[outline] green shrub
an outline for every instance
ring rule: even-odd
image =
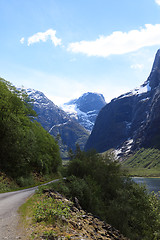
[[[34,181],[33,176],[29,175],[27,178],[26,176],[24,177],[22,176],[17,178],[16,180],[17,184],[21,187],[25,187],[30,186],[34,184]]]
[[[48,230],[48,231],[43,232],[43,238],[46,239],[58,239],[58,237],[56,233],[52,230]]]
[[[58,219],[61,219],[63,215],[66,218],[70,217],[69,216],[69,207],[60,201],[57,201],[50,197],[46,197],[42,199],[36,204],[36,207],[34,216],[36,221],[39,222],[43,221],[46,222],[53,222]]]
[[[138,185],[132,181],[129,177],[125,176],[118,163],[113,161],[107,156],[102,156],[93,152],[87,152],[87,153],[78,151],[72,158],[68,166],[68,176],[73,175],[67,178],[66,185],[70,195],[73,199],[75,196],[79,199],[80,205],[88,211],[90,211],[109,223],[122,232],[126,236],[133,240],[156,240],[160,239],[160,202],[157,196],[153,194],[149,194],[145,188]]]

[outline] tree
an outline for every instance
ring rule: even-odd
[[[41,125],[34,121],[34,118],[36,115],[32,108],[32,102],[24,91],[17,91],[17,89],[8,82],[3,79],[0,79],[0,169],[12,177],[15,178],[22,176],[28,176],[31,172],[36,171],[42,174],[49,174],[57,171],[59,165],[61,165],[61,162],[58,145],[52,136],[43,129]]]
[[[83,152],[77,151],[68,165],[68,179],[67,183],[71,196],[78,198],[82,207],[89,211],[90,211],[120,230],[123,234],[133,240],[149,240],[153,239],[156,240],[160,239],[160,200],[153,194],[149,194],[145,188],[140,186],[135,183],[127,176],[125,176],[118,163],[107,156],[103,156],[94,152]]]

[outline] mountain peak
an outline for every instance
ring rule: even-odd
[[[148,82],[151,88],[152,89],[156,88],[160,83],[160,49],[158,49],[157,53],[156,53],[154,61],[151,72],[146,82]]]
[[[105,101],[105,100],[102,94],[88,92],[88,93],[83,94],[77,101],[77,105],[80,110],[86,113],[90,111],[94,111],[94,110],[98,111],[106,104]]]
[[[160,49],[158,49],[157,54],[156,52],[155,58],[152,69],[152,71],[157,70],[159,68],[160,70]]]
[[[88,130],[91,131],[94,125],[94,123],[98,114],[102,107],[104,107],[106,103],[103,95],[98,93],[86,92],[88,93],[85,93],[77,99],[74,99],[70,101],[67,103],[63,104],[62,109],[68,113],[72,118],[76,118],[80,124]]]

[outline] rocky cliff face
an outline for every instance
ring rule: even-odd
[[[127,155],[138,149],[142,147],[148,147],[155,146],[160,148],[160,127],[159,123],[160,119],[160,56],[160,50],[158,50],[155,59],[150,75],[143,85],[136,89],[132,91],[122,95],[114,99],[101,110],[97,118],[95,125],[91,134],[87,142],[85,149],[89,149],[94,148],[99,152],[103,152],[109,149],[113,148],[117,150],[116,152],[118,156],[122,156]]]
[[[69,151],[67,150],[71,148],[73,151],[77,142],[80,146],[82,150],[83,149],[89,135],[89,133],[75,120],[74,120],[67,115],[63,110],[58,107],[42,93],[42,92],[31,89],[26,89],[26,91],[30,98],[34,100],[33,107],[37,114],[38,115],[37,120],[49,133],[55,137],[60,136],[60,144],[61,150],[63,153]]]
[[[63,110],[67,112],[71,118],[76,119],[86,130],[91,131],[93,127],[97,116],[100,110],[104,107],[106,103],[104,98],[102,94],[88,92],[88,93],[83,94],[80,98],[69,101],[71,102],[66,103],[61,106]]]

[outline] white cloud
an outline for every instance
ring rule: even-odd
[[[107,36],[99,36],[99,38],[94,41],[83,41],[70,43],[68,47],[68,51],[71,51],[75,53],[81,53],[85,54],[89,56],[93,56],[108,57],[109,55],[118,54],[123,54],[133,52],[138,50],[143,47],[149,46],[160,45],[160,24],[153,25],[151,24],[146,24],[144,28],[142,28],[139,30],[132,30],[128,32],[114,31],[111,35]]]
[[[142,64],[134,64],[130,66],[132,67],[130,68],[135,69],[140,69],[140,70],[144,68],[144,65]]]
[[[28,38],[28,46],[34,43],[40,42],[41,41],[45,42],[50,38],[52,42],[55,46],[61,45],[61,39],[56,37],[56,30],[50,29],[49,29],[45,32],[39,32]]]
[[[159,6],[160,4],[160,0],[155,0],[155,1]]]
[[[25,39],[24,38],[23,36],[20,40],[20,43],[23,44]]]

